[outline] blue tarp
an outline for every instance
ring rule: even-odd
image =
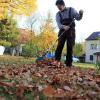
[[[50,52],[46,54],[46,58],[54,58],[54,54],[53,54]]]

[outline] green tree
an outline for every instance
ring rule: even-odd
[[[17,37],[19,33],[16,25],[16,21],[13,19],[11,18],[13,17],[7,17],[7,18],[0,21],[0,40],[7,41],[5,42],[10,42],[12,46],[13,45],[16,45],[17,41],[16,43],[16,37]]]
[[[79,57],[80,56],[85,53],[85,43],[76,43],[74,47],[73,53],[74,55]]]
[[[2,19],[0,22],[0,45],[2,45],[6,47],[9,46],[10,47],[11,45],[10,51],[11,55],[15,55],[16,54],[15,49],[15,48],[18,44],[17,39],[18,34],[19,36],[19,31],[18,31],[16,22],[12,17],[8,17],[7,15],[6,19]]]

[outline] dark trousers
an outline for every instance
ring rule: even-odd
[[[66,61],[65,62],[67,66],[72,66],[72,57],[73,51],[73,47],[75,43],[75,29],[70,29],[70,30],[65,32],[64,34],[62,29],[61,32],[60,30],[58,37],[63,33],[63,34],[58,40],[58,44],[57,48],[55,52],[55,60],[60,61],[62,52],[65,42],[68,42],[66,43],[67,45],[67,50]]]

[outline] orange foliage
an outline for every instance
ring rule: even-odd
[[[31,34],[31,31],[26,29],[19,29],[19,33],[20,33],[18,37],[17,38],[18,43],[25,44],[28,42],[32,41],[31,40],[32,34],[34,37],[34,33]]]

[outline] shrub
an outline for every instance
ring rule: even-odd
[[[11,45],[11,43],[4,40],[0,40],[0,45],[7,47],[10,47]]]
[[[25,45],[23,48],[22,52],[22,56],[27,57],[33,57],[34,55],[34,51],[33,47],[29,45]]]
[[[100,62],[97,62],[96,66],[98,70],[99,69],[100,71]]]

